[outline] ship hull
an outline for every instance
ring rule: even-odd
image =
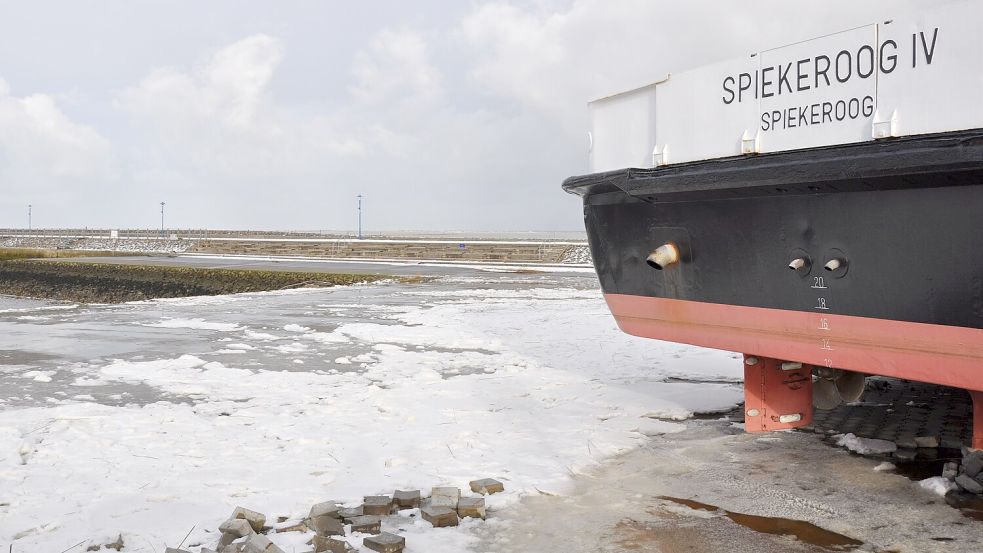
[[[752,356],[928,382],[983,392],[983,131],[972,131],[812,150],[717,160],[646,170],[625,170],[568,179],[563,187],[584,197],[584,216],[593,259],[606,300],[620,327],[630,334],[740,352]],[[680,261],[656,271],[645,259],[662,244],[673,244]],[[791,260],[806,259],[806,268],[789,269]],[[841,265],[829,271],[823,266],[835,258]]]

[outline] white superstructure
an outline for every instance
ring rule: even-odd
[[[885,138],[983,127],[983,2],[964,1],[848,30],[672,75],[659,82],[591,102],[590,161],[591,173],[634,167],[642,168],[708,159],[851,143]]]

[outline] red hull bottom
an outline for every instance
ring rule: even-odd
[[[822,311],[816,313],[707,303],[661,298],[605,293],[606,300],[621,330],[633,335],[743,353],[746,357],[745,375],[746,417],[748,431],[764,431],[801,426],[811,422],[811,376],[807,386],[799,373],[809,374],[810,366],[828,367],[963,388],[971,392],[974,402],[974,448],[983,448],[983,330],[830,314]],[[799,372],[781,370],[781,361],[798,362],[804,365]]]

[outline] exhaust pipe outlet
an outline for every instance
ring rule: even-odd
[[[791,261],[788,266],[791,270],[795,271],[806,270],[809,268],[810,264],[809,260],[800,257]]]
[[[673,243],[668,243],[659,247],[648,255],[645,262],[651,267],[657,270],[662,270],[667,267],[679,262],[680,256],[678,248]]]
[[[824,266],[825,270],[832,272],[837,270],[846,265],[846,261],[838,258],[834,258],[829,260]]]

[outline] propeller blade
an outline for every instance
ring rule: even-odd
[[[853,402],[859,400],[865,389],[866,376],[863,373],[844,371],[834,382],[841,398],[846,402]]]
[[[823,378],[818,378],[813,383],[813,406],[818,409],[825,410],[833,409],[842,403],[842,399],[835,382],[831,380]]]

